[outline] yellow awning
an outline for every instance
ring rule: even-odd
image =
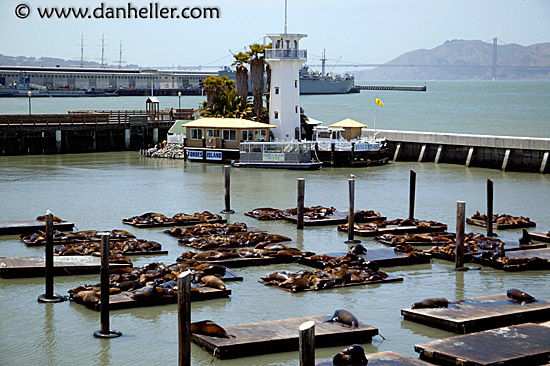
[[[352,128],[363,128],[368,126],[364,124],[351,119],[347,118],[343,120],[329,126],[330,127]]]
[[[192,121],[184,121],[178,120],[170,130],[175,127],[180,121],[179,127],[184,128],[222,128],[245,129],[259,129],[274,128],[277,126],[264,123],[257,122],[245,119],[235,118],[203,118]]]

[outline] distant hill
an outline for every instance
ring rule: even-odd
[[[493,44],[475,40],[452,40],[432,49],[421,49],[408,52],[390,61],[385,65],[451,65],[446,67],[413,67],[383,66],[368,70],[354,72],[356,80],[488,80],[492,78],[492,72],[491,67],[472,67],[468,65],[492,65]],[[546,79],[550,78],[550,43],[541,43],[528,46],[522,46],[517,44],[497,45],[497,65],[524,66],[544,66],[549,68],[545,70],[509,68],[497,68],[496,79]]]
[[[37,58],[33,57],[19,56],[9,56],[0,54],[0,65],[5,66],[32,66],[55,67],[59,65],[59,67],[75,67],[80,66],[80,61],[74,60],[65,60],[60,58],[44,57]],[[100,67],[99,63],[91,61],[83,61],[82,64],[86,67]],[[139,65],[125,65],[124,68],[139,68]],[[118,65],[114,66],[112,65],[106,65],[109,67],[118,67]]]

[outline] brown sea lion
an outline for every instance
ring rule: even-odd
[[[355,344],[340,352],[333,357],[333,365],[355,365],[360,366],[367,365],[368,363],[363,347],[357,344]]]
[[[346,310],[342,309],[338,310],[336,310],[332,317],[326,322],[337,322],[354,328],[359,326],[359,322],[356,316],[354,315],[350,312]]]
[[[201,334],[213,337],[226,338],[235,338],[235,336],[228,334],[223,327],[222,327],[210,320],[202,321],[191,323],[191,330],[190,328],[191,333]]]
[[[209,275],[201,278],[201,282],[206,286],[223,290],[227,289],[226,288],[224,282],[219,278],[213,275]]]
[[[350,249],[350,253],[352,253],[356,255],[366,254],[367,253],[367,249],[361,244],[356,244]]]
[[[528,233],[526,229],[523,229],[522,233],[522,237],[519,240],[520,247],[521,246],[532,244],[531,238],[529,233]]]
[[[514,288],[507,290],[507,296],[511,299],[515,301],[528,303],[537,301],[536,300],[536,299],[530,295],[518,289]]]
[[[430,308],[447,308],[449,303],[447,299],[445,298],[430,298],[419,302],[413,303],[411,308],[413,309]]]

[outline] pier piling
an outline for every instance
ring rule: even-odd
[[[192,272],[188,270],[178,275],[178,328],[179,366],[191,366],[191,351],[190,347],[191,335],[191,290],[190,292],[191,276]]]
[[[109,298],[110,294],[109,289],[109,267],[110,245],[110,234],[106,233],[100,234],[101,242],[101,259],[100,282],[100,313],[101,329],[94,332],[94,337],[99,338],[114,338],[119,337],[123,334],[119,331],[110,329],[109,310]]]
[[[315,365],[315,321],[308,321],[303,323],[299,327],[299,344],[300,362],[300,366],[311,366]]]
[[[409,200],[409,219],[412,220],[414,219],[415,197],[416,181],[416,173],[412,170],[410,170],[410,179]]]
[[[64,297],[54,293],[54,269],[53,246],[53,214],[48,210],[45,216],[45,231],[46,235],[45,256],[45,294],[40,295],[38,298],[38,302],[45,303],[55,303],[64,301]]]
[[[354,239],[354,208],[355,186],[355,179],[351,178],[348,180],[349,190],[349,199],[348,222],[348,240],[345,242],[348,244],[355,244],[361,241]]]
[[[465,201],[457,201],[457,210],[456,233],[456,238],[455,261],[455,269],[464,268],[464,242],[465,220]]]
[[[493,232],[493,182],[489,179],[487,179],[487,237],[491,237],[494,235]]]
[[[305,185],[305,178],[298,178],[297,181],[297,229],[303,229],[304,225],[304,207]]]
[[[232,214],[236,212],[230,208],[230,171],[231,167],[229,166],[224,166],[224,172],[225,192],[225,209],[220,212],[226,214]]]

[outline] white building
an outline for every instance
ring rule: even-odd
[[[307,34],[287,34],[286,32],[278,34],[266,34],[266,37],[270,38],[272,43],[272,49],[266,49],[265,56],[265,60],[269,65],[271,69],[271,78],[269,112],[270,118],[269,123],[276,126],[272,131],[275,139],[280,141],[287,140],[291,140],[299,137],[300,123],[300,98],[299,71],[301,66],[307,59],[307,51],[299,49],[299,42],[301,38],[307,37]]]

